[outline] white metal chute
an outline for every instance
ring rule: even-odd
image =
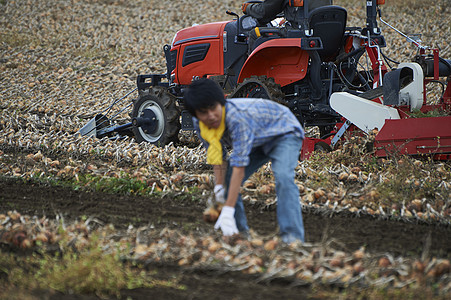
[[[418,110],[422,107],[423,103],[424,93],[424,89],[423,85],[424,79],[423,69],[421,67],[418,63],[401,63],[397,68],[409,68],[412,70],[413,76],[412,82],[400,90],[400,99],[407,99],[407,103],[410,107],[410,111]]]
[[[336,92],[331,95],[330,104],[333,109],[360,129],[367,133],[376,128],[379,130],[383,127],[386,119],[400,119],[397,109],[368,100],[346,92]]]

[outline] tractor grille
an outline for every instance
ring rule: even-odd
[[[167,61],[168,65],[169,73],[170,75],[173,70],[174,70],[176,66],[177,58],[178,51],[177,50],[173,50],[169,52],[169,56]]]
[[[206,56],[209,49],[210,45],[209,43],[206,43],[202,44],[187,46],[184,51],[183,57],[182,64],[183,67],[187,65],[198,61],[202,61]]]

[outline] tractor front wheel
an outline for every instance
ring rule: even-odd
[[[131,116],[133,120],[138,120],[139,126],[133,127],[133,131],[136,141],[139,143],[143,141],[151,143],[159,146],[163,146],[171,142],[177,141],[180,128],[180,113],[178,108],[176,105],[176,98],[162,87],[153,87],[145,91],[141,91],[139,97],[135,100]]]

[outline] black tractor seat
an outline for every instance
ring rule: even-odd
[[[323,6],[312,10],[309,14],[309,19],[308,23],[310,28],[313,32],[312,36],[321,38],[323,46],[323,49],[318,51],[322,61],[333,61],[337,56],[343,44],[346,27],[347,17],[347,11],[343,7],[337,6]]]

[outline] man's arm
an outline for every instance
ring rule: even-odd
[[[216,223],[214,228],[222,230],[224,236],[230,236],[238,233],[238,229],[236,225],[236,221],[234,217],[235,211],[235,205],[237,201],[239,191],[244,177],[245,171],[245,167],[233,167],[231,179],[229,185],[228,195],[227,200]]]
[[[223,203],[225,203],[225,196],[224,198],[225,192],[224,186],[225,182],[225,179],[227,167],[227,163],[225,162],[224,161],[222,165],[214,165],[213,167],[215,178],[215,184],[214,191],[216,202]]]
[[[228,206],[235,207],[240,190],[242,182],[244,178],[245,172],[245,167],[233,167],[232,174],[228,189],[228,194],[227,199],[225,205]]]
[[[262,3],[243,5],[242,9],[244,13],[250,15],[258,20],[261,24],[265,24],[269,22],[275,18],[277,14],[283,11],[284,7],[284,0],[267,0]]]
[[[214,173],[215,177],[215,184],[218,185],[224,185],[225,181],[225,177],[227,168],[227,162],[223,162],[223,164],[221,165],[214,165],[213,168]]]

